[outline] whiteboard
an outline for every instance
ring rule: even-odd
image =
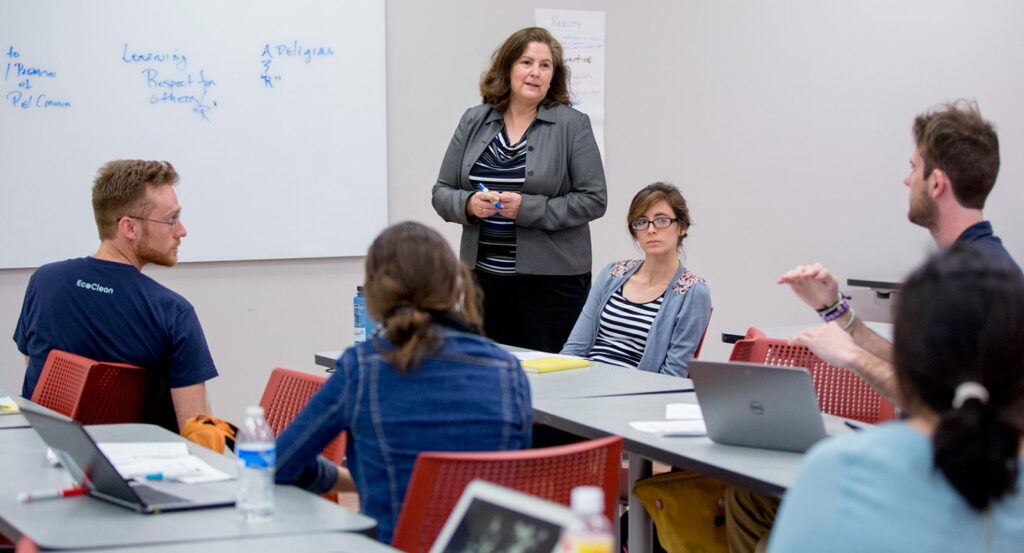
[[[91,254],[99,244],[91,206],[91,185],[99,166],[112,159],[170,160],[182,177],[177,190],[188,232],[179,251],[182,262],[364,255],[371,240],[387,224],[385,9],[383,0],[32,0],[0,0],[0,192],[0,268],[32,267],[55,260]]]

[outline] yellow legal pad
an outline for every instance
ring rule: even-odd
[[[546,373],[586,367],[591,364],[588,360],[578,358],[562,356],[545,356],[521,361],[521,365],[525,372],[530,373]]]

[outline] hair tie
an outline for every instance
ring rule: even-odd
[[[960,409],[967,400],[976,399],[983,404],[987,404],[989,400],[989,392],[982,384],[971,381],[966,381],[957,386],[952,403],[953,409]]]

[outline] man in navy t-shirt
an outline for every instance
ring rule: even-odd
[[[169,267],[177,263],[177,248],[187,232],[180,219],[181,208],[174,189],[179,177],[170,162],[122,160],[107,163],[99,171],[92,189],[92,204],[101,242],[95,255],[43,265],[31,277],[13,339],[28,362],[21,395],[30,399],[50,350],[56,348],[100,361],[123,362],[160,372],[162,385],[158,397],[151,398],[151,421],[175,432],[192,416],[210,414],[204,382],[218,375],[194,308],[186,299],[140,272],[148,262]]]

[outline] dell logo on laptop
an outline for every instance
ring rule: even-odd
[[[764,407],[762,403],[756,400],[752,400],[749,405],[751,412],[756,415],[762,415],[764,412]]]

